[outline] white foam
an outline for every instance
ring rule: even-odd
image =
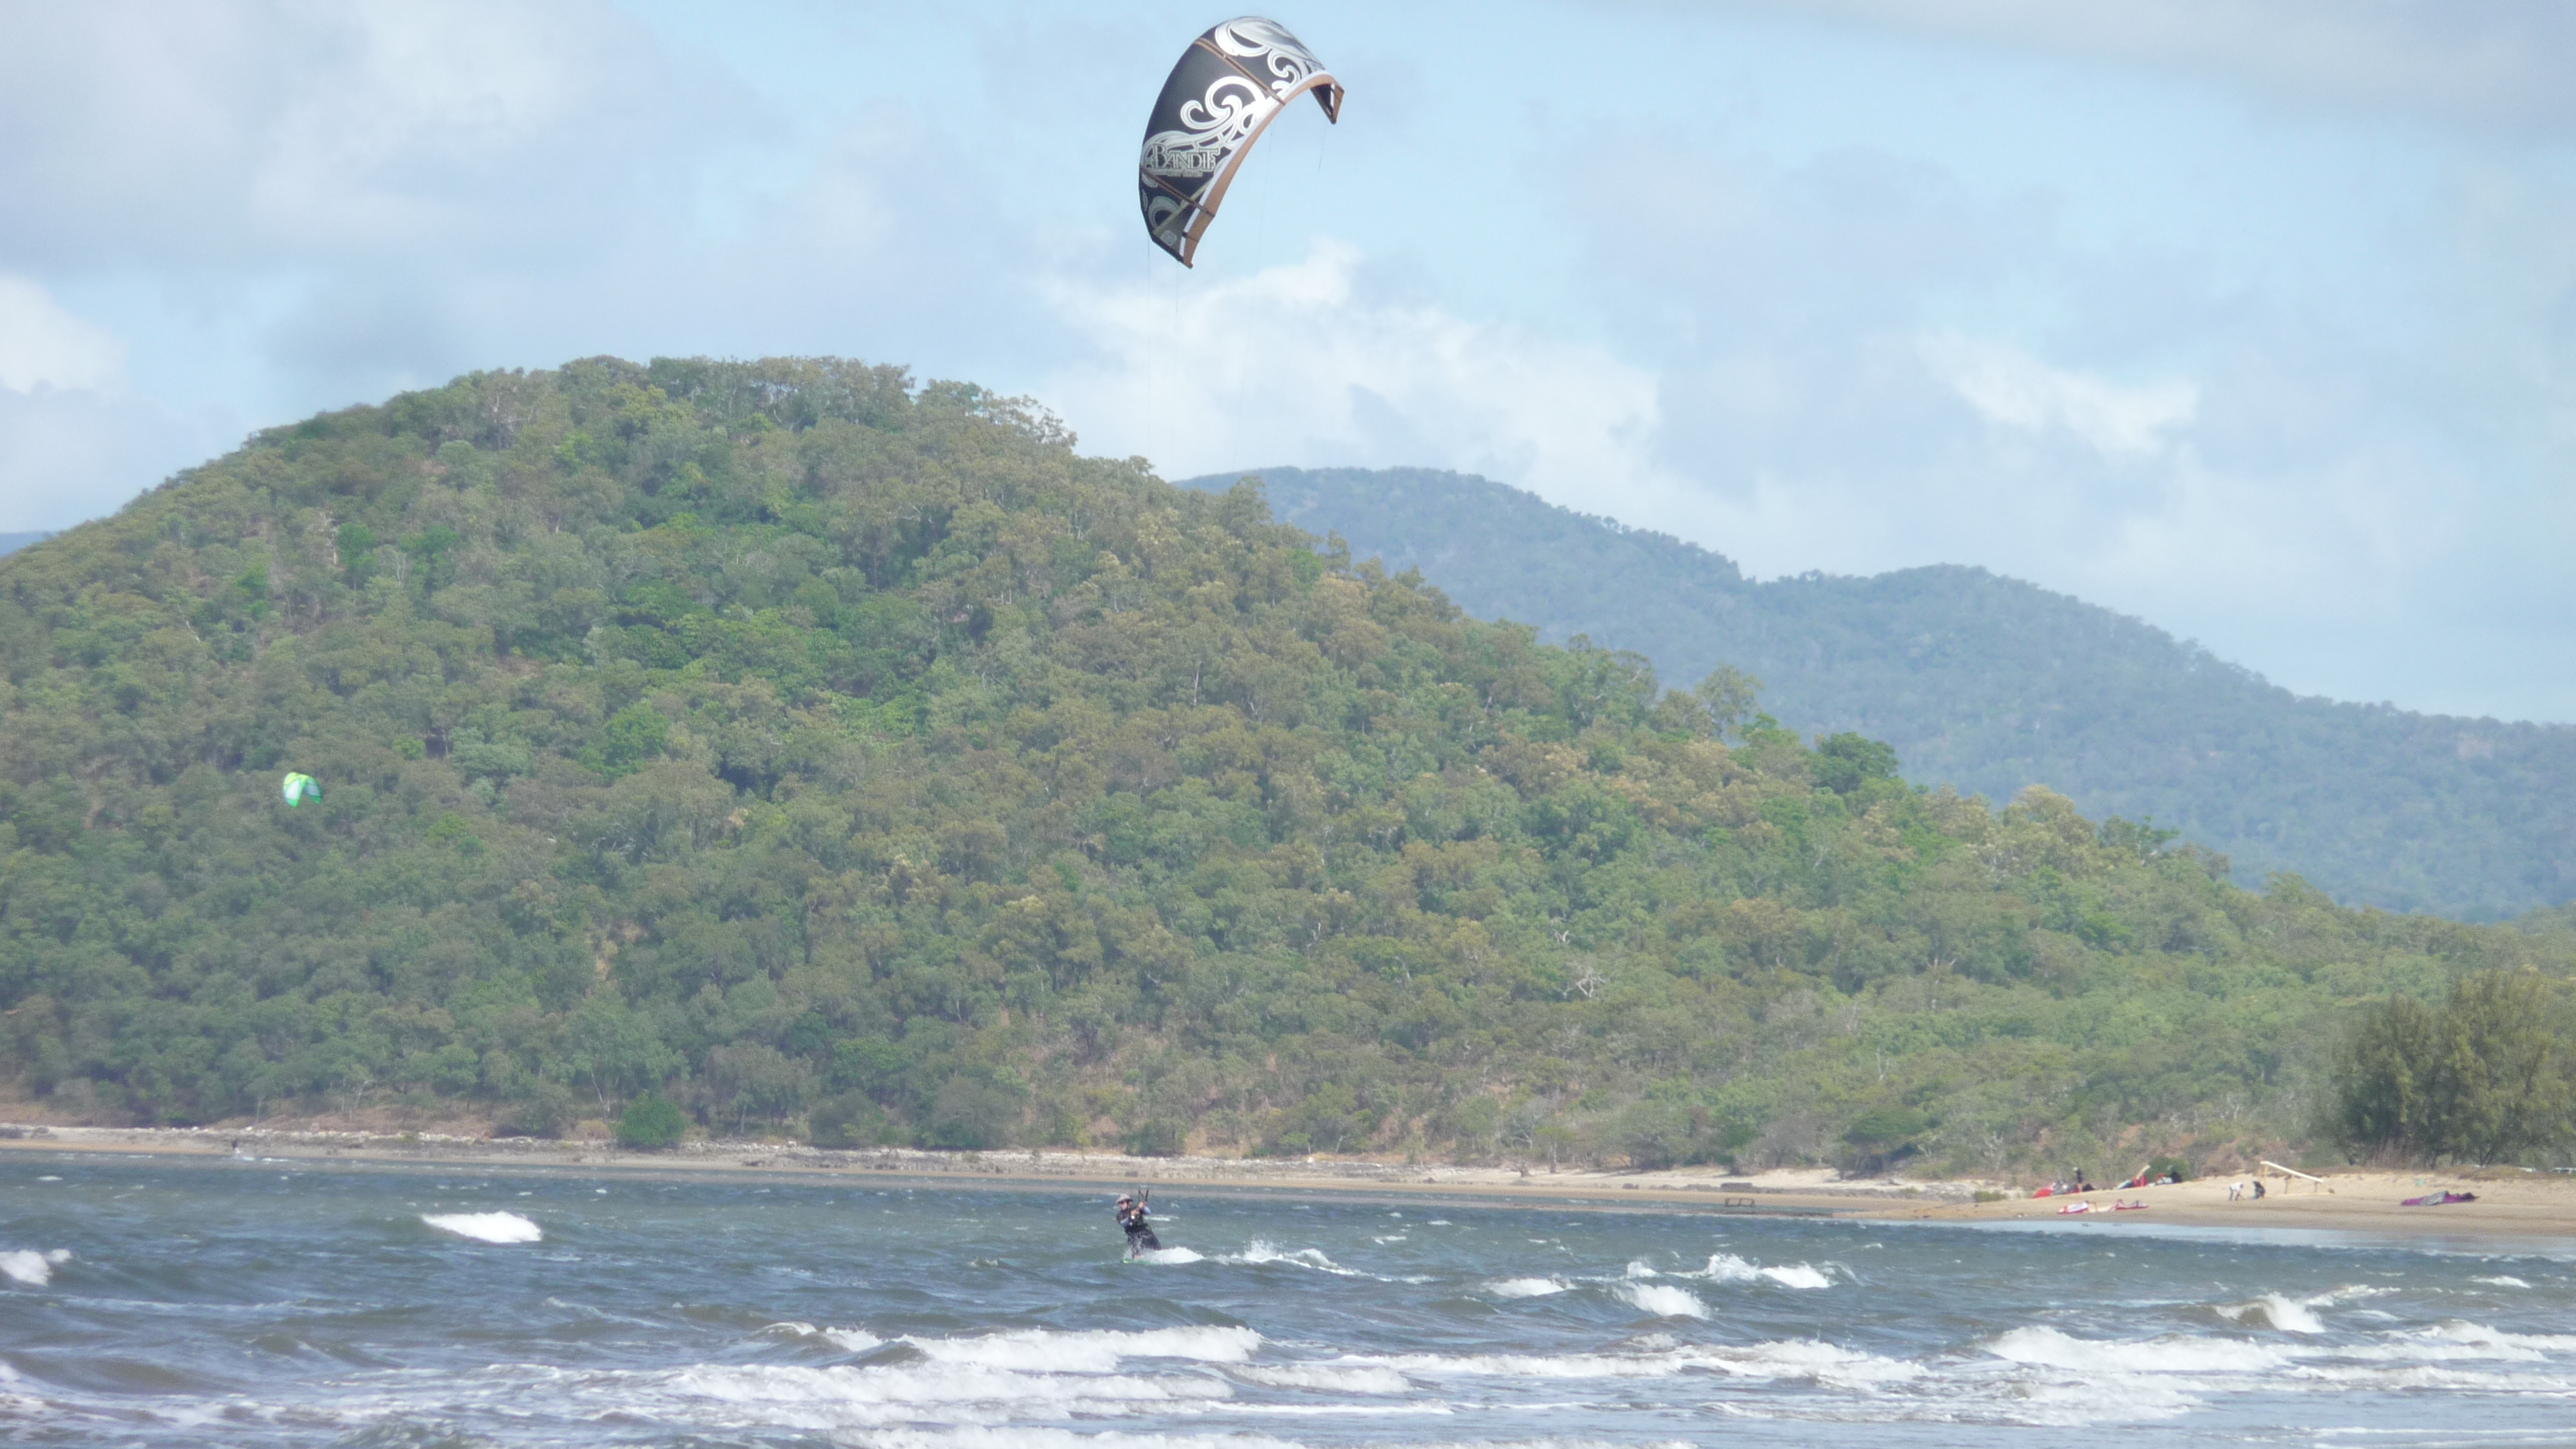
[[[1194,1263],[1205,1261],[1204,1255],[1187,1248],[1175,1247],[1147,1251],[1136,1254],[1133,1261],[1145,1263],[1171,1265]]]
[[[1563,1280],[1549,1277],[1523,1277],[1496,1281],[1485,1285],[1484,1291],[1492,1296],[1509,1299],[1547,1296],[1567,1292],[1572,1285]]]
[[[1710,1366],[1741,1376],[1768,1377],[1806,1376],[1828,1383],[1875,1385],[1917,1378],[1925,1372],[1919,1364],[1846,1349],[1817,1340],[1771,1341],[1710,1352]]]
[[[1766,1341],[1747,1345],[1676,1345],[1661,1335],[1650,1335],[1637,1342],[1656,1346],[1650,1352],[1554,1355],[1505,1354],[1350,1356],[1333,1362],[1379,1366],[1432,1379],[1471,1376],[1495,1376],[1545,1380],[1657,1378],[1708,1370],[1752,1379],[1812,1379],[1853,1384],[1876,1384],[1914,1378],[1925,1372],[1920,1366],[1811,1340]]]
[[[1412,1382],[1394,1368],[1372,1364],[1303,1363],[1245,1366],[1232,1369],[1234,1376],[1249,1383],[1272,1387],[1374,1395],[1404,1394],[1412,1390]]]
[[[821,1430],[916,1423],[925,1418],[968,1423],[1004,1423],[1033,1412],[1048,1417],[1096,1417],[1156,1411],[1230,1395],[1227,1384],[1203,1377],[1031,1372],[976,1364],[935,1362],[873,1367],[837,1366],[825,1368],[761,1365],[692,1368],[675,1375],[670,1385],[684,1395],[757,1408],[764,1423]]]
[[[1788,1288],[1807,1290],[1825,1289],[1833,1285],[1829,1272],[1805,1263],[1782,1265],[1759,1265],[1731,1254],[1712,1254],[1704,1269],[1682,1273],[1677,1276],[1713,1281],[1748,1283],[1766,1280]]]
[[[904,1428],[876,1432],[867,1439],[871,1449],[1297,1449],[1301,1446],[1256,1433],[1178,1434],[1076,1431],[1056,1428],[970,1426],[935,1430]]]
[[[40,1287],[49,1284],[53,1267],[72,1258],[69,1250],[58,1249],[49,1251],[19,1250],[0,1251],[0,1275],[25,1285]]]
[[[1369,1276],[1337,1264],[1318,1249],[1283,1250],[1265,1240],[1253,1239],[1241,1254],[1221,1256],[1220,1262],[1244,1265],[1282,1264],[1307,1268],[1340,1276],[1352,1277]]]
[[[459,1214],[422,1214],[421,1221],[430,1227],[459,1236],[491,1244],[520,1244],[542,1241],[543,1230],[529,1218],[511,1212],[486,1212]]]
[[[2532,1285],[2520,1278],[2508,1275],[2476,1277],[2472,1281],[2492,1286],[2519,1289],[2529,1289]]]
[[[2076,1338],[2049,1327],[2024,1327],[2007,1331],[1986,1346],[1989,1354],[2015,1363],[2097,1373],[2237,1373],[2288,1366],[2290,1358],[2268,1347],[2234,1339],[2170,1336],[2141,1340],[2097,1340]]]
[[[2519,1334],[2461,1320],[2451,1320],[2425,1329],[2383,1336],[2380,1342],[2339,1350],[2341,1356],[2362,1359],[2432,1362],[2471,1359],[2542,1362],[2564,1354],[2576,1354],[2576,1335]]]
[[[2220,1306],[2217,1312],[2233,1321],[2250,1324],[2262,1324],[2283,1332],[2314,1335],[2324,1331],[2324,1326],[2306,1302],[2291,1299],[2276,1292],[2247,1303]],[[2322,1295],[2322,1301],[2332,1301],[2332,1295]]]
[[[1112,1330],[1072,1331],[1026,1329],[962,1338],[907,1337],[901,1340],[937,1362],[1059,1373],[1109,1373],[1129,1358],[1167,1358],[1226,1364],[1247,1363],[1264,1340],[1251,1328],[1210,1325],[1131,1331]]]
[[[1642,1311],[1661,1317],[1682,1317],[1705,1318],[1709,1315],[1705,1303],[1687,1289],[1665,1284],[1632,1281],[1615,1285],[1611,1290],[1614,1295]]]

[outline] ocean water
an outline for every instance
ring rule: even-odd
[[[0,1160],[0,1441],[12,1443],[412,1446],[849,1444],[973,1449],[1405,1444],[1987,1444],[2117,1430],[2130,1444],[2499,1445],[2576,1443],[2576,1261],[2545,1248],[2400,1246],[2161,1233],[2127,1222],[1994,1228],[1165,1193],[1157,1260],[1126,1265],[1104,1192],[944,1188],[866,1177],[823,1182],[128,1159],[12,1152]]]

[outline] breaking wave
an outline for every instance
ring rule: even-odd
[[[1647,1313],[1662,1317],[1707,1318],[1707,1305],[1689,1290],[1666,1284],[1632,1281],[1614,1285],[1611,1291],[1614,1296]]]
[[[1781,1265],[1759,1265],[1731,1254],[1718,1253],[1710,1257],[1705,1268],[1675,1275],[1712,1281],[1745,1283],[1767,1281],[1793,1289],[1807,1290],[1824,1289],[1832,1286],[1833,1279],[1827,1271],[1805,1263]]]
[[[1246,1265],[1284,1264],[1347,1277],[1371,1276],[1339,1265],[1317,1248],[1284,1250],[1265,1240],[1255,1238],[1241,1253],[1222,1256],[1219,1261],[1231,1264]]]
[[[53,1267],[72,1258],[69,1250],[58,1249],[50,1251],[16,1250],[0,1251],[0,1275],[23,1285],[41,1287],[50,1284]]]
[[[2146,1340],[2101,1340],[2078,1338],[2044,1326],[2009,1329],[1986,1346],[1990,1355],[2016,1363],[2092,1373],[2238,1373],[2289,1367],[2291,1358],[2273,1349],[2241,1340],[2170,1335]]]
[[[532,1220],[515,1213],[495,1211],[480,1213],[446,1214],[422,1214],[420,1220],[432,1228],[477,1241],[494,1244],[518,1244],[539,1242],[543,1237],[542,1229]]]
[[[2252,1326],[2266,1326],[2282,1332],[2313,1335],[2325,1332],[2325,1326],[2309,1305],[2322,1301],[2331,1301],[2332,1294],[2305,1301],[2294,1300],[2276,1292],[2247,1303],[2220,1306],[2217,1311],[2229,1320]]]

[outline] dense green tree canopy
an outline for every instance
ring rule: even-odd
[[[1433,470],[1279,469],[1262,472],[1280,516],[1426,575],[1470,611],[1537,624],[1546,640],[1585,634],[1601,645],[1639,650],[1680,679],[1730,664],[1767,680],[1766,708],[1804,732],[1854,732],[1895,744],[1911,779],[2007,799],[2033,783],[2065,793],[2090,814],[2149,818],[2233,859],[2243,885],[2293,870],[2345,902],[2495,921],[2576,899],[2576,727],[2447,717],[2298,696],[2133,618],[1979,569],[1938,565],[1865,578],[1809,574],[1753,583],[1727,559],[1662,535],[1568,512],[1500,483]],[[1235,474],[1185,484],[1223,491]]]
[[[0,562],[0,1079],[52,1111],[148,1121],[207,1121],[278,1106],[473,1108],[530,1131],[615,1119],[650,1092],[711,1127],[974,1147],[1082,1140],[1139,1147],[2003,1166],[2154,1145],[2218,1153],[2293,1129],[2345,1014],[2365,998],[2437,996],[2466,970],[2568,963],[2568,937],[2343,910],[2293,878],[2258,896],[2227,883],[2225,863],[2037,791],[2003,809],[1905,784],[1887,747],[1853,734],[1810,745],[1750,711],[1740,675],[1666,693],[1638,655],[1545,645],[1271,520],[1259,491],[1183,492],[1131,462],[1081,457],[1050,418],[973,388],[837,361],[599,361],[547,373],[491,373],[270,432],[101,520]],[[317,776],[326,795],[287,809],[278,782],[290,768]]]

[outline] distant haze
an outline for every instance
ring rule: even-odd
[[[2087,814],[2150,818],[2230,857],[2245,883],[2292,870],[2345,902],[2493,920],[2576,898],[2576,728],[2427,715],[2295,696],[2246,670],[2130,617],[1982,570],[1939,566],[1866,577],[1812,575],[1755,584],[1726,559],[1668,537],[1578,515],[1483,479],[1428,470],[1256,470],[1278,515],[1318,533],[1334,530],[1393,570],[1416,568],[1471,613],[1533,623],[1551,643],[1586,634],[1598,646],[1647,654],[1667,687],[1687,687],[1721,664],[1750,670],[1766,682],[1762,708],[1805,733],[1855,731],[1896,744],[1908,778],[2007,801],[2032,784],[2069,794]],[[1222,472],[1184,485],[1219,492],[1242,475]]]

